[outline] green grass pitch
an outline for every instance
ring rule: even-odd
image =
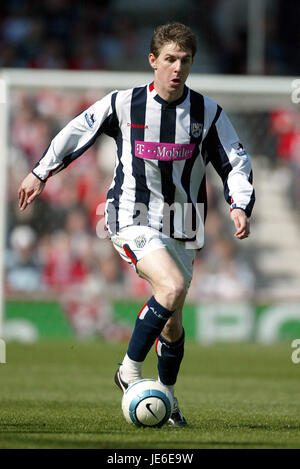
[[[300,407],[299,390],[300,364],[292,364],[290,344],[266,346],[233,344],[204,346],[188,343],[176,392],[181,408],[189,423],[188,428],[140,428],[127,424],[121,412],[121,393],[113,383],[114,372],[126,349],[126,345],[91,342],[87,343],[66,341],[62,342],[41,342],[31,345],[7,343],[7,363],[0,366],[0,448],[50,448],[141,449],[262,448],[300,448]],[[144,364],[144,377],[156,378],[156,358],[153,349]]]

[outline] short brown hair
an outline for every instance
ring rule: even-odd
[[[181,23],[174,22],[163,25],[158,26],[155,30],[150,44],[150,52],[154,54],[155,57],[158,57],[163,46],[168,43],[173,42],[177,44],[182,50],[190,49],[192,53],[192,58],[196,54],[197,48],[197,43],[196,36],[192,32],[189,27]]]

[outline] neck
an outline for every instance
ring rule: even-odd
[[[158,95],[164,100],[171,103],[171,102],[176,101],[182,97],[184,89],[184,84],[179,88],[175,90],[169,90],[163,87],[155,80],[154,83],[154,87]]]

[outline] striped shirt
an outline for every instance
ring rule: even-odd
[[[225,200],[234,208],[241,208],[250,216],[255,200],[252,178],[251,162],[225,112],[212,100],[186,87],[181,98],[170,103],[162,99],[156,92],[153,84],[122,91],[114,91],[95,103],[72,120],[57,134],[42,157],[33,170],[34,175],[44,181],[67,166],[92,145],[100,134],[104,133],[114,138],[116,143],[116,163],[112,182],[107,195],[106,210],[106,222],[110,235],[119,232],[122,228],[133,225],[149,226],[174,238],[184,241],[192,242],[195,248],[202,247],[204,242],[204,224],[207,208],[205,173],[206,166],[210,161],[221,178],[224,186]]]

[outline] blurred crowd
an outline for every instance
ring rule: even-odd
[[[198,38],[199,51],[194,64],[194,72],[217,73],[247,73],[247,54],[248,0],[190,0],[186,2],[179,0],[169,0],[148,2],[116,0],[89,0],[85,2],[77,0],[50,0],[38,1],[12,0],[7,3],[2,2],[0,8],[0,67],[20,67],[50,69],[96,70],[148,70],[146,58],[149,47],[149,41],[157,22],[178,21],[189,23]],[[300,68],[299,49],[299,34],[297,8],[297,2],[293,0],[264,0],[266,6],[265,21],[265,54],[264,73],[284,75],[297,74]]]
[[[278,179],[278,183],[285,191],[289,199],[291,207],[296,210],[300,208],[300,114],[297,110],[277,109],[272,112],[270,116],[270,125],[271,131],[276,140],[277,146],[276,152],[277,154],[277,163],[275,175]]]

